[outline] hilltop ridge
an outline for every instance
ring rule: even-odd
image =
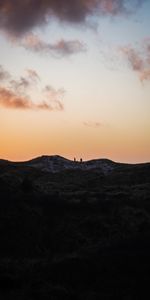
[[[57,155],[52,155],[54,156],[44,156],[38,157],[27,162],[26,163],[26,164],[34,167],[39,168],[44,171],[53,172],[57,172],[69,169],[72,170],[70,169],[76,170],[74,169],[91,170],[98,169],[103,172],[106,173],[112,170],[116,165],[116,163],[110,160],[106,159],[96,159],[85,161],[76,161],[70,160],[61,156]]]
[[[73,170],[92,171],[96,171],[101,173],[107,176],[110,172],[114,171],[119,168],[141,167],[143,166],[144,167],[150,165],[150,163],[139,163],[135,164],[125,163],[115,162],[109,159],[105,158],[99,158],[83,161],[71,160],[67,158],[63,157],[59,155],[41,155],[43,156],[36,157],[27,161],[18,162],[14,162],[2,159],[0,159],[0,166],[3,167],[11,166],[22,167],[29,167],[37,169],[46,172],[54,173],[61,172],[67,170]]]
[[[59,155],[53,155],[49,156],[47,155],[43,155],[38,157],[37,157],[27,161],[18,162],[14,162],[6,160],[0,160],[0,166],[5,166],[9,165],[14,166],[23,166],[36,168],[41,170],[42,171],[50,172],[54,173],[56,172],[60,172],[64,170],[81,170],[85,171],[92,170],[96,170],[106,174],[111,171],[115,168],[121,164],[119,163],[113,162],[112,160],[100,158],[101,159],[95,159],[84,161],[76,161],[68,159]]]

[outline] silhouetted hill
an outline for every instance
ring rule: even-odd
[[[149,286],[150,260],[150,163],[133,165],[117,163],[107,160],[99,159],[80,163],[71,161],[59,156],[43,156],[27,162],[14,163],[0,159],[0,299],[56,299],[74,299],[79,300],[94,299],[146,299],[150,297]]]
[[[106,173],[112,170],[117,164],[114,162],[110,160],[106,159],[98,159],[80,162],[81,161],[73,161],[65,158],[58,155],[55,155],[51,156],[42,156],[23,163],[24,164],[27,166],[30,166],[41,169],[41,170],[56,173],[54,172],[59,172],[65,170],[73,170],[77,169],[88,170],[92,170],[96,169],[102,172]],[[23,164],[22,163],[18,163],[21,164]]]

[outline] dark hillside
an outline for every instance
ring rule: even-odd
[[[5,161],[0,161],[0,299],[53,299],[57,300],[70,299],[83,300],[108,299],[146,299],[150,297],[149,285],[150,263],[150,164],[129,165],[125,164],[118,164],[108,161],[109,165],[114,166],[106,174],[98,162],[92,170],[83,167],[75,168],[70,167],[56,172],[45,171],[41,168],[28,163],[12,163]]]

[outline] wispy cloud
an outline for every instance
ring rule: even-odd
[[[32,81],[31,82],[35,83],[40,81],[40,77],[36,71],[32,69],[27,69],[26,71],[28,76],[28,80]]]
[[[59,58],[60,57],[67,56],[81,52],[85,52],[86,50],[86,48],[84,44],[78,40],[67,40],[69,41],[62,39],[60,40],[55,43],[48,43],[42,40],[36,35],[32,33],[31,33],[27,35],[26,35],[22,41],[20,43],[21,46],[28,50],[33,51],[31,52],[36,52],[40,54],[49,54]]]
[[[31,87],[36,85],[40,80],[40,78],[38,74],[35,70],[31,69],[26,69],[25,75],[20,77],[21,78],[17,79],[12,78],[9,81],[9,86],[15,90],[16,91],[21,92],[26,91]],[[9,76],[11,77],[11,75]]]
[[[35,27],[40,26],[47,23],[47,22],[55,17],[61,22],[82,23],[86,21],[88,16],[95,14],[104,15],[109,15],[114,16],[122,14],[126,14],[130,11],[135,9],[146,0],[135,0],[130,2],[125,0],[81,0],[83,1],[76,0],[72,1],[66,0],[30,0],[26,1],[14,0],[0,0],[0,28],[6,31],[10,34],[18,36],[30,31]]]
[[[87,127],[98,128],[102,127],[103,125],[104,124],[100,122],[90,121],[87,121],[83,122],[83,125]]]
[[[64,96],[65,92],[65,90],[63,88],[59,89],[56,90],[55,88],[49,85],[48,85],[44,88],[43,93],[48,101],[50,101],[53,106],[54,107],[58,109],[56,110],[63,110],[64,106],[63,108],[62,100]]]
[[[9,82],[10,87],[14,89],[16,91],[21,91],[25,90],[24,91],[29,88],[30,84],[29,80],[26,78],[21,76],[19,79],[20,80],[11,79]]]
[[[141,46],[140,50],[129,45],[130,46],[125,46],[120,48],[121,51],[127,59],[133,71],[135,71],[138,75],[141,82],[148,80],[150,80],[150,38],[146,38],[142,43],[142,48]]]
[[[29,109],[36,110],[43,110],[56,111],[60,111],[64,109],[63,104],[57,99],[50,98],[41,102],[37,103],[35,103],[28,98],[29,97],[19,95],[13,91],[3,87],[2,89],[0,86],[0,106],[5,108],[14,109],[21,109],[25,110]]]
[[[8,89],[3,87],[2,89],[0,86],[0,106],[8,108],[12,108],[25,109],[30,109],[32,108],[32,104],[30,100],[28,98],[22,97],[16,94],[12,91]]]
[[[40,93],[38,90],[38,95],[42,100],[37,102],[32,100],[29,95],[33,87],[36,88],[37,80],[41,80],[38,74],[35,70],[29,69],[26,70],[26,77],[22,76],[18,79],[14,79],[8,72],[9,76],[3,76],[8,73],[1,65],[1,74],[0,72],[2,78],[6,78],[5,82],[0,82],[0,106],[5,108],[16,109],[23,109],[27,110],[28,109],[39,110],[58,111],[62,111],[64,108],[62,101],[65,92],[64,89],[56,89],[50,85],[43,88]]]
[[[2,65],[0,65],[0,81],[7,80],[11,77],[10,76],[9,72],[4,69]]]

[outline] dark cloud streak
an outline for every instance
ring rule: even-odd
[[[86,50],[86,48],[84,44],[77,40],[73,40],[67,41],[63,39],[62,39],[57,42],[53,44],[52,43],[48,43],[42,40],[36,35],[32,33],[33,34],[29,33],[31,34],[26,35],[24,39],[20,42],[20,45],[26,49],[40,54],[49,54],[54,56],[58,58],[60,57],[67,56],[81,52],[85,52]]]
[[[12,35],[19,36],[27,32],[31,31],[32,28],[45,24],[54,18],[54,17],[61,21],[73,23],[84,23],[88,17],[94,14],[103,15],[109,15],[113,16],[121,14],[128,14],[128,7],[132,7],[132,11],[147,0],[134,0],[131,5],[131,1],[125,0],[76,0],[72,1],[68,0],[30,0],[26,1],[14,0],[0,0],[0,28],[6,31]]]

